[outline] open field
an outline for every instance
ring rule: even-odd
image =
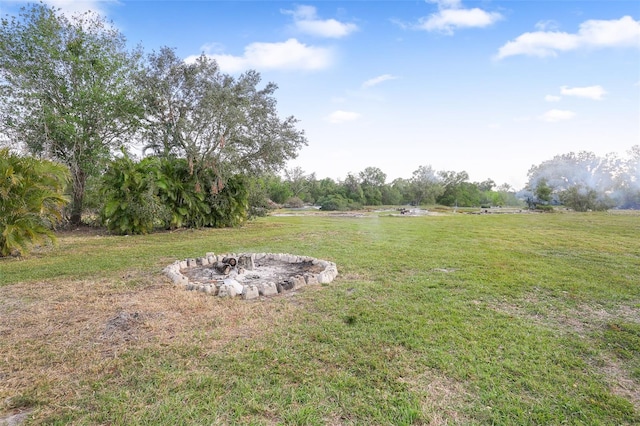
[[[101,235],[97,230],[61,233],[58,247],[35,250],[30,259],[0,259],[0,418],[28,410],[27,424],[207,424],[376,425],[515,424],[628,425],[640,423],[640,214],[577,213],[395,217],[380,213],[362,217],[296,216],[262,218],[238,229],[200,230],[127,237]],[[176,289],[160,272],[174,260],[200,256],[209,251],[294,253],[336,262],[340,275],[330,285],[308,287],[294,294],[256,301],[228,300]]]

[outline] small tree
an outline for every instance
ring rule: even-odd
[[[27,254],[32,244],[50,241],[55,243],[55,235],[52,228],[62,219],[62,210],[68,201],[64,195],[64,191],[69,178],[68,168],[60,164],[31,157],[21,157],[10,153],[6,148],[0,151],[0,256],[19,255]]]
[[[535,187],[534,193],[537,198],[538,202],[546,205],[550,203],[552,196],[553,188],[547,184],[546,179],[541,179],[537,184],[536,189]]]

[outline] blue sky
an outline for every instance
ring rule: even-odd
[[[234,75],[253,68],[280,87],[276,93],[281,116],[296,115],[310,143],[288,167],[298,166],[320,178],[342,179],[350,172],[355,174],[370,166],[380,168],[389,179],[408,178],[420,165],[431,165],[436,170],[468,171],[472,182],[488,179],[522,188],[529,168],[562,153],[585,150],[601,155],[616,151],[621,157],[633,145],[640,144],[640,2],[631,0],[605,1],[473,1],[465,0],[391,1],[89,1],[49,0],[45,2],[71,12],[88,8],[106,15],[133,45],[140,43],[147,52],[168,45],[187,61],[203,52],[217,59],[223,71]],[[21,2],[0,0],[0,13],[14,13]]]

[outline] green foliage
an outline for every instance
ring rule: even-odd
[[[69,178],[69,173],[66,167],[60,164],[31,157],[22,157],[12,154],[6,149],[1,149],[0,154],[0,256],[8,256],[14,254],[22,255],[27,254],[31,245],[48,241],[56,242],[52,227],[62,219],[62,210],[68,201],[64,194],[65,187]]]
[[[243,223],[247,218],[249,207],[249,196],[247,178],[242,175],[235,175],[228,179],[223,189],[217,194],[210,193],[208,198],[211,206],[211,218],[205,226],[220,227],[234,227]]]
[[[304,204],[303,200],[298,197],[290,197],[284,202],[285,207],[290,208],[300,208],[304,206]]]
[[[551,201],[552,197],[553,188],[548,184],[546,179],[541,179],[537,184],[535,188],[534,193],[539,201],[544,204],[548,204]]]
[[[111,164],[104,177],[102,191],[105,203],[101,213],[102,221],[110,230],[120,234],[146,234],[157,228],[174,229],[184,227],[194,228],[236,226],[247,218],[249,193],[246,180],[238,176],[231,177],[226,183],[219,180],[213,171],[207,170],[196,170],[190,167],[186,159],[148,157],[137,163],[125,155]]]
[[[114,160],[110,165],[103,177],[102,195],[104,200],[104,204],[101,214],[102,221],[110,231],[120,234],[147,234],[166,221],[168,210],[158,195],[158,186],[157,182],[161,181],[159,163],[157,159],[149,158],[137,163],[126,155],[124,157]]]
[[[318,204],[321,206],[321,210],[330,211],[336,211],[357,210],[361,209],[362,205],[358,203],[339,194],[334,194],[323,197],[318,200]]]
[[[115,28],[98,15],[88,13],[70,18],[41,3],[24,7],[19,17],[3,18],[0,23],[0,109],[4,118],[3,129],[14,141],[21,141],[30,153],[51,156],[69,167],[72,178],[71,223],[80,224],[87,177],[100,173],[111,154],[111,149],[122,145],[124,138],[135,130],[141,113],[132,76],[136,66],[137,53],[127,53],[125,39]]]
[[[615,205],[611,200],[603,196],[599,196],[596,190],[577,185],[560,192],[559,197],[560,201],[567,207],[579,212],[594,211],[602,211],[607,210]]]

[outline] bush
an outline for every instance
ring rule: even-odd
[[[240,176],[234,176],[224,182],[211,170],[206,169],[196,170],[183,159],[169,158],[165,159],[147,158],[137,163],[126,156],[112,162],[103,179],[102,193],[105,201],[101,214],[102,222],[111,230],[120,234],[143,234],[151,232],[156,228],[173,229],[183,227],[216,227],[237,226],[246,219],[249,209],[249,194],[246,180]]]
[[[53,227],[62,220],[62,211],[68,200],[64,195],[65,188],[69,178],[68,168],[60,164],[31,157],[21,157],[10,153],[6,148],[0,151],[0,256],[19,255],[27,254],[31,245],[43,242],[55,242]]]
[[[156,184],[160,177],[160,168],[157,160],[149,158],[137,163],[125,156],[112,162],[103,177],[103,184],[101,192],[105,201],[101,213],[101,220],[108,229],[119,234],[145,234],[153,231],[157,226],[161,226],[168,218],[168,210],[158,195],[158,188]]]
[[[285,201],[284,206],[287,208],[301,208],[305,205],[304,204],[303,200],[298,197],[290,197]]]
[[[333,194],[320,198],[318,201],[321,210],[330,211],[336,211],[357,210],[362,209],[362,205],[339,194]]]

